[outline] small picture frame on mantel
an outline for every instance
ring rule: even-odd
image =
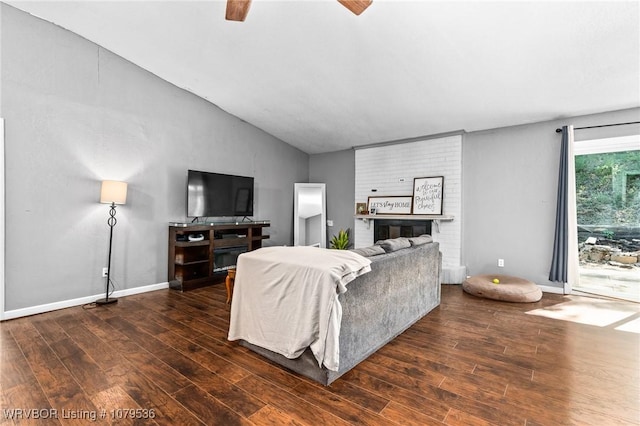
[[[367,203],[356,203],[356,207],[355,211],[356,215],[366,215],[369,213],[367,209]]]
[[[443,196],[444,176],[434,176],[432,177],[426,177],[414,178],[414,185],[412,209],[412,214],[419,215],[443,215]]]

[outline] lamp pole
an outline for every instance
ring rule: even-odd
[[[106,277],[106,285],[105,298],[96,300],[96,305],[105,305],[115,303],[117,302],[117,298],[110,298],[110,287],[111,281],[110,277],[111,273],[112,244],[113,236],[113,229],[117,222],[116,217],[116,204],[126,204],[127,183],[115,181],[103,181],[102,183],[100,203],[110,204],[109,216],[107,223],[110,229],[109,236],[109,242],[108,261]]]
[[[111,304],[112,303],[117,303],[117,298],[109,298],[110,276],[111,258],[112,250],[112,246],[113,228],[117,222],[115,217],[116,213],[116,206],[115,202],[112,202],[109,213],[110,216],[107,222],[110,228],[108,260],[106,282],[106,291],[105,298],[97,300],[95,303],[99,305]]]

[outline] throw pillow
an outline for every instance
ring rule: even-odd
[[[417,246],[433,242],[433,240],[432,236],[427,234],[424,234],[417,237],[413,237],[409,238],[409,241],[412,246]]]
[[[388,253],[399,250],[399,249],[406,248],[412,246],[408,239],[403,237],[391,239],[377,241],[376,244],[382,247],[384,251]]]
[[[382,247],[374,245],[375,246],[363,247],[364,248],[351,249],[352,252],[359,254],[365,257],[368,257],[380,254],[384,254],[386,252],[385,251]]]

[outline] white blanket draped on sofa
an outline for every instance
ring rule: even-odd
[[[339,335],[342,311],[337,295],[347,291],[346,284],[358,276],[370,271],[370,260],[353,252],[309,247],[268,247],[245,253],[238,257],[230,319],[229,340],[241,339],[290,358],[295,358],[301,355],[307,347],[311,348],[319,366],[323,365],[330,370],[337,371],[339,366]]]

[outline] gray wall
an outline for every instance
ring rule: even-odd
[[[3,45],[2,41],[3,31],[3,26],[0,25],[0,118],[4,118],[2,107],[2,80],[1,76],[2,72],[2,63],[1,63],[3,55]],[[0,24],[2,24],[3,16],[4,5],[0,4]],[[0,146],[0,150],[4,148]]]
[[[309,161],[309,183],[326,183],[327,215],[327,220],[333,220],[333,227],[327,227],[327,247],[333,235],[337,235],[340,230],[350,228],[353,236],[355,205],[354,187],[355,183],[355,154],[353,149],[328,153],[311,155]]]
[[[170,84],[77,35],[0,3],[2,61],[0,83],[3,89],[0,110],[6,120],[6,311],[104,293],[104,279],[100,277],[101,267],[106,266],[108,245],[107,206],[99,203],[100,181],[104,179],[124,180],[130,184],[127,204],[118,208],[114,239],[113,272],[117,290],[167,282],[167,222],[185,220],[186,170],[193,169],[255,176],[256,190],[254,219],[271,219],[270,244],[292,244],[293,183],[308,180],[308,155],[223,111],[208,102]]]
[[[463,262],[468,268],[468,274],[491,273],[503,273],[521,276],[544,286],[561,287],[559,283],[548,282],[552,252],[555,222],[556,199],[561,136],[554,129],[567,125],[578,127],[636,121],[640,121],[640,108],[571,118],[554,121],[469,133],[463,138]],[[590,130],[575,130],[575,141],[636,134],[640,133],[639,125],[602,128]],[[497,268],[497,258],[505,259],[505,268]]]

